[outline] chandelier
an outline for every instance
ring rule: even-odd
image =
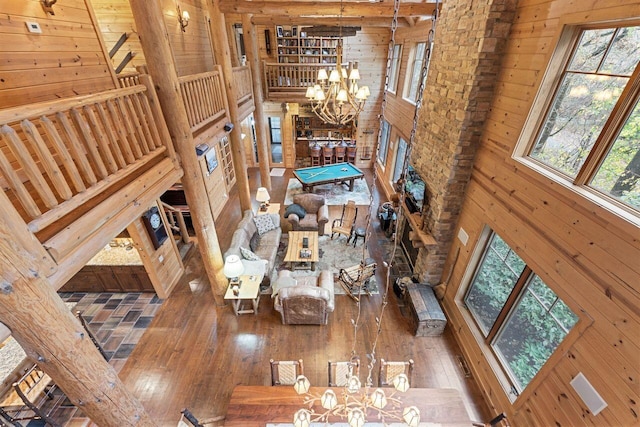
[[[318,72],[316,84],[307,88],[305,97],[311,101],[313,112],[326,123],[337,125],[345,125],[355,120],[364,107],[365,102],[370,93],[368,86],[359,86],[360,75],[357,62],[349,62],[347,70],[342,67],[343,40],[342,27],[340,24],[339,37],[336,48],[336,68],[327,73],[327,69],[321,68]],[[343,5],[341,0],[340,22],[342,18]]]
[[[308,407],[300,409],[294,414],[293,423],[295,427],[308,427],[315,422],[327,423],[335,418],[346,419],[350,427],[363,427],[367,421],[367,415],[373,413],[377,421],[385,424],[390,421],[400,421],[411,427],[418,427],[420,420],[420,410],[414,406],[402,407],[401,399],[395,395],[399,392],[406,392],[409,388],[409,378],[404,374],[398,374],[393,381],[394,389],[388,396],[382,388],[372,389],[370,381],[362,388],[360,379],[352,374],[350,369],[346,384],[338,396],[333,389],[326,389],[322,395],[311,393],[309,380],[303,375],[297,377],[294,388],[297,393],[304,396],[304,403]]]

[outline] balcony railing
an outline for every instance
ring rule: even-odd
[[[253,92],[250,67],[246,66],[240,67],[233,67],[233,75],[234,83],[236,87],[237,97],[237,102],[239,103],[243,102],[247,99],[252,97]]]
[[[268,63],[264,62],[263,66],[265,77],[265,89],[267,97],[277,96],[281,94],[303,98],[305,94],[307,87],[315,84],[317,80],[318,69],[335,67],[335,64],[327,64],[281,63]],[[348,63],[342,66],[347,67]]]
[[[226,95],[222,83],[222,74],[218,65],[215,71],[185,76],[179,78],[181,95],[186,109],[191,131],[194,132],[225,116],[226,112]]]

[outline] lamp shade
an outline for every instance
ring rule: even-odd
[[[406,392],[410,387],[409,381],[408,377],[404,374],[398,374],[393,380],[393,385],[395,389],[401,392]]]
[[[371,405],[376,408],[378,409],[382,409],[386,406],[387,402],[387,399],[385,394],[383,390],[379,388],[372,393],[371,398]]]
[[[244,266],[241,261],[239,255],[230,255],[226,258],[223,270],[223,274],[228,278],[235,278],[243,274],[244,270]]]
[[[294,388],[297,394],[304,394],[308,392],[310,387],[310,383],[308,379],[303,375],[299,375],[296,379],[295,383],[294,384]]]
[[[348,422],[350,427],[363,427],[366,421],[366,418],[364,413],[360,408],[356,408],[349,411],[347,417]]]
[[[256,196],[256,200],[259,202],[267,202],[270,200],[270,196],[267,189],[264,187],[260,187],[257,189]]]
[[[311,416],[310,411],[309,411],[305,409],[299,409],[294,415],[293,423],[295,427],[309,427],[311,423]]]
[[[418,408],[414,406],[410,406],[403,409],[403,419],[408,426],[413,427],[418,427],[420,420],[420,412]]]
[[[350,393],[355,393],[360,390],[361,386],[361,382],[357,376],[352,376],[348,378],[346,388],[347,386],[347,391]]]
[[[337,397],[334,391],[330,389],[327,389],[321,397],[321,404],[323,408],[330,410],[334,409],[337,406],[338,402]]]
[[[328,75],[326,69],[323,68],[318,71],[318,73],[317,80],[321,81],[326,80],[328,79]]]

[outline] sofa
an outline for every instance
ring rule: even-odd
[[[281,270],[276,280],[272,285],[272,297],[274,301],[274,309],[280,313],[282,322],[287,325],[300,324],[327,325],[329,312],[333,312],[335,304],[334,293],[334,280],[333,273],[327,270],[321,271],[319,276],[295,275],[289,270]]]
[[[329,220],[328,211],[328,207],[323,196],[311,193],[296,194],[292,200],[294,205],[300,206],[304,211],[302,216],[295,213],[289,208],[285,211],[285,215],[290,223],[293,231],[318,231],[318,235],[324,235],[325,231],[325,225]]]
[[[275,265],[276,256],[282,233],[279,214],[264,214],[269,216],[275,228],[260,234],[254,220],[255,216],[252,210],[246,210],[242,218],[233,234],[230,246],[224,254],[224,259],[231,255],[236,255],[240,257],[245,268],[244,275],[264,275],[263,284],[269,285],[271,274]],[[255,255],[247,257],[249,250]]]

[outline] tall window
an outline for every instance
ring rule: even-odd
[[[490,346],[518,393],[526,387],[577,322],[578,318],[574,313],[525,263],[497,234],[492,233],[487,242],[471,283],[464,298],[465,304],[485,338],[486,344]]]
[[[391,62],[389,77],[388,86],[388,91],[395,93],[397,89],[398,76],[399,76],[400,61],[402,52],[402,44],[395,44],[393,47]]]
[[[547,168],[561,180],[574,185],[585,186],[636,211],[640,211],[640,108],[638,102],[640,91],[640,27],[583,29],[570,44],[572,52],[563,67],[551,102],[544,115],[544,120],[539,128],[531,146],[525,153],[530,158]],[[548,80],[558,76],[549,72]]]
[[[426,59],[425,56],[426,44],[424,41],[416,44],[411,55],[410,66],[408,69],[409,73],[408,79],[406,79],[405,84],[404,98],[414,103],[417,101],[419,88],[421,82],[420,80],[423,64]]]
[[[401,175],[402,171],[407,148],[407,143],[403,138],[399,138],[395,161],[394,165],[393,178],[393,183],[397,182]]]
[[[390,134],[390,125],[386,120],[382,120],[382,125],[380,139],[380,144],[378,152],[378,159],[380,163],[383,167],[385,166],[388,150],[388,146]]]

